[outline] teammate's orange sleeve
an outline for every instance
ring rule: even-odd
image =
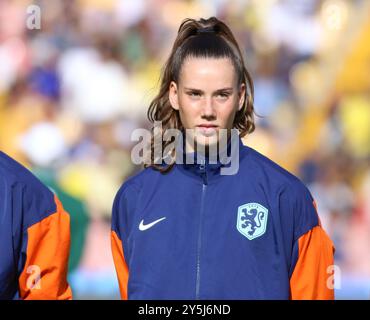
[[[334,257],[334,251],[335,249],[332,242],[326,233],[319,224],[301,236],[298,240],[298,258],[294,270],[290,279],[291,299],[296,300],[312,300],[316,299],[323,300],[329,300],[334,299],[333,273]]]
[[[115,231],[111,231],[111,245],[112,253],[116,271],[119,284],[120,292],[122,300],[127,300],[128,298],[127,290],[129,273],[128,267],[124,257],[122,242],[119,238]]]
[[[70,219],[69,215],[64,209],[58,198],[54,195],[54,199],[56,206],[56,212],[27,228],[27,255],[25,264],[22,272],[19,278],[19,290],[21,299],[65,300],[72,299],[72,292],[67,280],[68,262],[70,246]]]

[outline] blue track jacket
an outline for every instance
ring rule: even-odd
[[[69,214],[65,211],[57,197],[25,168],[2,152],[0,152],[0,299],[72,299],[71,289],[67,282],[67,272],[70,242],[70,223]]]
[[[112,228],[112,250],[122,299],[334,299],[332,277],[334,246],[321,226],[314,200],[308,190],[299,179],[250,147],[244,146],[239,137],[239,169],[236,175],[220,175],[223,164],[219,161],[215,164],[176,164],[169,173],[163,174],[149,167],[127,180],[119,190],[113,205]]]

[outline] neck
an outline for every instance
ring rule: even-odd
[[[202,145],[197,143],[196,139],[190,137],[186,135],[185,136],[185,141],[184,145],[185,149],[185,153],[196,153],[207,158],[214,152],[216,153],[227,148],[227,147],[230,143],[231,138],[230,140],[231,134],[229,130],[227,132],[227,137],[226,142],[224,137],[223,135],[221,140],[221,136],[219,136],[219,140],[213,144],[212,145],[206,144],[208,145]]]

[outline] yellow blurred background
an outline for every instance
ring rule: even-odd
[[[301,178],[316,199],[322,223],[336,245],[336,264],[340,269],[336,279],[336,298],[341,299],[370,299],[370,0],[220,0],[209,1],[149,0],[46,0],[40,1],[0,0],[0,149],[28,167],[57,193],[71,214],[72,242],[69,279],[76,299],[115,299],[120,296],[110,251],[110,216],[113,199],[122,182],[140,169],[131,163],[130,152],[133,145],[129,135],[136,128],[149,128],[146,113],[150,100],[156,93],[161,68],[169,53],[181,21],[188,17],[196,18],[216,16],[230,26],[244,51],[247,65],[255,84],[256,131],[244,139],[245,143],[266,155]],[[28,22],[34,18],[31,5],[40,7],[41,28],[30,28]]]

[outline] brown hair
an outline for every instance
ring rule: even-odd
[[[163,68],[160,80],[160,91],[150,104],[147,115],[150,122],[161,121],[162,127],[162,131],[155,134],[153,129],[150,148],[151,152],[150,164],[146,164],[145,167],[151,166],[155,169],[164,173],[169,171],[173,167],[174,161],[168,167],[154,163],[154,141],[161,141],[163,151],[172,141],[163,141],[163,135],[166,129],[175,129],[184,130],[180,118],[178,110],[173,109],[169,100],[169,89],[171,81],[178,83],[182,65],[186,58],[190,57],[203,58],[229,58],[233,64],[238,77],[238,85],[244,83],[246,87],[244,103],[243,107],[236,113],[233,126],[234,128],[238,129],[241,137],[254,131],[255,127],[254,120],[254,108],[253,104],[254,96],[254,90],[252,78],[246,68],[241,50],[231,31],[227,25],[215,17],[197,20],[188,18],[183,21],[180,26],[174,43],[170,55]],[[154,134],[162,135],[158,140],[154,139]],[[175,154],[173,154],[171,159],[175,159]]]

